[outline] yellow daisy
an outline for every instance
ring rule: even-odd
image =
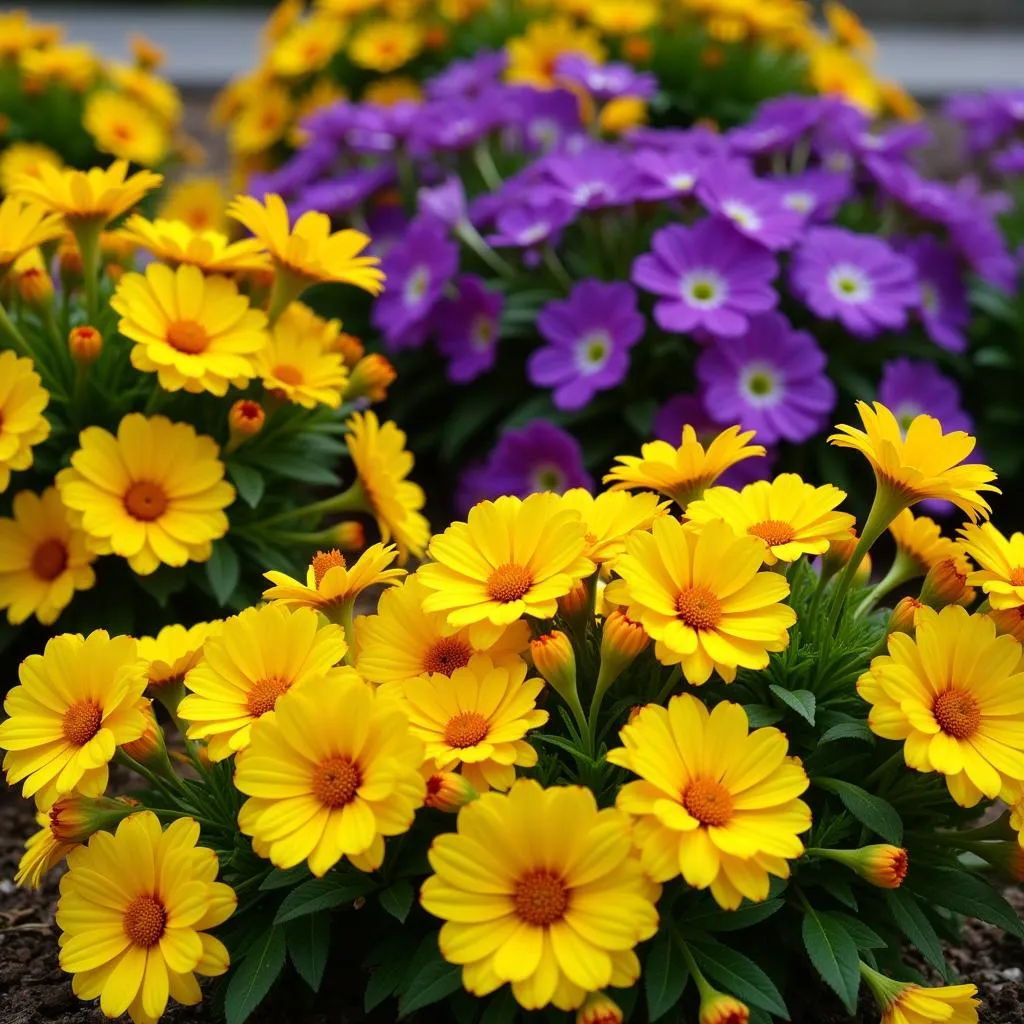
[[[852,10],[843,4],[830,0],[824,4],[824,11],[827,22],[835,38],[840,44],[869,55],[874,52],[874,41],[871,34]]]
[[[527,732],[548,722],[549,712],[535,709],[536,700],[545,683],[541,678],[526,680],[527,667],[524,662],[496,666],[486,654],[475,654],[465,667],[455,669],[449,675],[440,673],[408,679],[401,683],[401,695],[413,735],[424,741],[427,760],[432,759],[436,770],[451,771],[461,765],[461,773],[479,793],[494,788],[506,791],[515,781],[515,767],[533,767],[537,762],[537,752],[525,739]]]
[[[85,171],[74,169],[58,169],[45,164],[38,165],[33,174],[23,174],[12,184],[11,193],[49,211],[63,215],[70,225],[85,224],[105,225],[122,215],[163,182],[162,176],[143,169],[128,176],[129,162],[120,158],[106,168],[95,167]]]
[[[228,137],[231,151],[237,154],[256,155],[264,153],[284,136],[293,118],[294,105],[287,89],[276,83],[263,82],[248,94],[239,111],[230,119]]]
[[[26,50],[20,55],[19,64],[23,76],[22,87],[26,93],[33,94],[41,92],[51,85],[60,85],[73,92],[84,93],[95,79],[99,68],[96,56],[89,46],[81,44]]]
[[[41,826],[39,830],[27,839],[14,881],[16,885],[36,889],[40,887],[44,878],[50,871],[64,860],[68,854],[80,844],[62,841],[55,836],[50,826],[50,813],[40,811],[36,816],[37,824]]]
[[[283,869],[307,861],[311,873],[321,877],[344,856],[362,871],[377,870],[384,858],[384,837],[406,833],[425,797],[425,781],[420,771],[423,760],[423,743],[411,735],[406,717],[396,700],[379,697],[348,668],[341,680],[320,679],[294,689],[280,700],[274,713],[254,725],[251,745],[238,757],[234,780],[237,788],[249,797],[239,813],[239,829],[252,838],[255,851]]]
[[[306,607],[293,610],[273,605],[247,609],[223,623],[220,632],[205,642],[202,661],[187,672],[184,683],[190,692],[178,705],[178,716],[190,723],[187,733],[189,739],[207,741],[210,760],[221,761],[248,745],[253,723],[274,708],[280,696],[290,689],[324,677],[333,682],[342,678],[342,670],[336,668],[348,649],[343,629],[336,625],[323,626],[316,612]]]
[[[240,223],[265,245],[280,273],[286,273],[308,284],[320,281],[332,281],[351,284],[375,295],[382,291],[384,275],[378,266],[380,260],[374,256],[359,256],[371,239],[352,228],[332,233],[330,220],[326,213],[307,211],[291,226],[287,208],[279,195],[268,194],[262,203],[250,196],[237,196],[228,207],[228,215]]]
[[[226,394],[229,386],[244,388],[256,374],[255,356],[269,343],[266,313],[251,307],[249,300],[229,278],[217,275],[206,277],[198,267],[183,264],[175,270],[160,263],[150,263],[144,274],[128,273],[121,278],[109,303],[120,316],[118,331],[133,342],[131,364],[142,372],[156,372],[160,386],[168,391],[209,392],[220,397]]]
[[[421,103],[423,99],[423,92],[421,86],[413,78],[405,76],[390,76],[369,83],[362,93],[361,101],[379,106],[389,107],[401,102]]]
[[[972,1024],[978,1024],[978,989],[972,984],[928,988],[915,984],[890,979],[860,962],[860,973],[874,997],[882,1013],[880,1024]]]
[[[633,494],[617,491],[604,492],[595,497],[583,488],[573,488],[561,494],[561,506],[578,511],[585,528],[587,541],[586,556],[600,566],[624,552],[626,539],[637,530],[648,530],[655,519],[667,513],[669,506],[667,502],[660,503],[657,495],[648,492]]]
[[[429,552],[433,561],[422,566],[417,575],[432,592],[423,602],[425,612],[446,612],[449,626],[475,626],[474,633],[481,644],[496,638],[504,628],[527,614],[541,620],[555,616],[558,598],[569,593],[576,581],[594,574],[595,565],[586,555],[586,529],[577,511],[563,507],[559,496],[549,492],[532,495],[523,500],[509,496],[479,503],[468,513],[467,522],[456,522],[430,541]]]
[[[906,765],[921,772],[935,771],[945,775],[951,795],[961,806],[972,807],[984,796],[994,800],[1008,784],[1024,781],[1024,673],[1021,669],[1022,646],[1009,635],[997,636],[994,622],[987,616],[970,614],[959,605],[950,605],[937,612],[927,607],[919,610],[915,638],[896,632],[888,637],[888,655],[876,657],[857,683],[858,694],[871,706],[867,724],[883,739],[903,740]]]
[[[773,565],[778,561],[792,562],[804,555],[824,555],[832,541],[845,539],[856,522],[852,515],[834,510],[846,497],[846,493],[832,485],[817,487],[803,481],[797,474],[785,473],[770,480],[756,481],[737,491],[727,487],[714,487],[705,491],[703,497],[686,506],[686,517],[697,524],[722,519],[737,533],[756,537],[763,543],[765,564]]]
[[[310,314],[323,325],[329,323],[314,315],[302,303],[292,302],[274,324],[268,343],[255,355],[255,369],[265,388],[304,408],[312,409],[321,403],[332,409],[340,407],[349,376],[342,355],[324,348],[324,330],[311,330]]]
[[[163,161],[168,152],[170,139],[166,128],[146,107],[129,96],[108,90],[92,92],[86,101],[82,119],[83,127],[92,137],[97,149],[119,158],[144,166],[154,166]]]
[[[40,809],[48,809],[60,795],[75,792],[93,796],[102,795],[108,783],[108,764],[118,745],[140,738],[146,723],[139,705],[146,683],[137,655],[136,642],[129,637],[112,637],[100,629],[84,637],[68,634],[49,639],[42,655],[29,655],[19,668],[19,684],[8,693],[4,706],[8,719],[0,724],[0,749],[7,750],[3,764],[10,786],[23,781],[23,796],[34,797]]]
[[[599,64],[603,62],[607,53],[593,27],[577,27],[568,17],[560,16],[546,21],[534,21],[529,24],[524,35],[507,40],[506,49],[509,58],[505,77],[509,82],[527,84],[543,89],[555,86],[555,70],[558,58],[566,54],[579,54]]]
[[[57,490],[50,486],[40,496],[28,491],[17,493],[12,504],[12,518],[0,518],[0,609],[6,609],[8,621],[17,626],[34,614],[42,625],[51,625],[71,601],[76,590],[89,590],[96,582],[92,566],[95,556],[87,549],[85,533],[71,526]]]
[[[183,682],[185,675],[202,660],[205,642],[221,632],[223,623],[217,620],[210,622],[202,622],[189,627],[173,624],[164,627],[154,636],[143,636],[138,639],[138,656],[143,661],[148,685],[155,688],[173,686]]]
[[[899,423],[889,409],[877,402],[872,406],[859,401],[857,405],[865,430],[843,424],[837,425],[838,434],[829,436],[829,443],[859,450],[871,465],[880,491],[902,509],[925,499],[951,501],[973,521],[989,517],[990,507],[980,491],[1001,492],[991,483],[997,476],[987,465],[963,462],[975,448],[975,439],[961,430],[943,434],[941,422],[931,416],[921,415],[914,419],[904,434]]]
[[[966,551],[981,567],[967,576],[968,584],[981,586],[992,608],[998,611],[1013,609],[1024,605],[1024,533],[1015,532],[1008,539],[992,523],[984,523],[980,525],[968,524],[960,530]]]
[[[457,818],[457,832],[438,835],[427,854],[433,873],[422,886],[420,900],[426,911],[444,920],[438,941],[443,958],[462,967],[462,984],[473,996],[484,997],[510,981],[513,997],[528,1011],[552,1004],[564,1011],[578,1008],[589,993],[609,986],[632,987],[641,972],[634,946],[654,935],[659,925],[655,904],[661,889],[647,879],[632,851],[627,820],[616,808],[598,809],[592,792],[580,786],[561,786],[543,789],[535,780],[518,780],[508,794],[488,793],[463,807]]]
[[[718,519],[696,527],[667,517],[655,521],[650,533],[634,533],[613,569],[623,578],[606,587],[605,600],[626,607],[630,619],[641,624],[655,642],[655,657],[664,664],[680,664],[686,680],[695,686],[706,682],[714,670],[727,682],[733,682],[738,668],[765,669],[771,652],[784,650],[789,641],[788,630],[797,621],[794,610],[781,602],[789,595],[789,586],[782,574],[759,571],[766,550],[761,538],[736,534],[728,524]]]
[[[9,196],[0,203],[0,276],[18,259],[40,245],[60,237],[63,232],[63,226],[59,217],[30,204],[23,203],[20,199]],[[24,171],[17,180],[23,180],[26,176]]]
[[[313,16],[306,20],[297,22],[290,27],[275,44],[269,56],[269,66],[274,73],[284,78],[296,78],[319,71],[328,64],[340,48],[345,34],[345,25],[341,20],[327,16]]]
[[[146,811],[126,817],[113,835],[103,830],[94,834],[86,845],[68,854],[69,871],[62,881],[55,919],[60,930],[60,967],[73,975],[73,992],[84,1001],[99,999],[102,1012],[110,1019],[127,1012],[135,1024],[153,1024],[164,1013],[169,997],[185,1005],[197,1005],[203,996],[194,974],[217,976],[227,972],[230,954],[221,942],[206,931],[226,921],[234,911],[238,900],[230,886],[215,881],[220,866],[213,850],[199,845],[200,826],[190,818],[179,819],[163,830],[155,813]]]
[[[405,65],[420,53],[424,44],[424,34],[421,26],[414,22],[390,20],[369,21],[355,33],[348,46],[348,56],[355,65],[384,74],[389,73]]]
[[[223,234],[227,231],[228,223],[225,212],[227,197],[219,179],[211,177],[198,177],[179,181],[167,189],[159,210],[160,218],[168,222],[181,221],[194,232],[215,231]]]
[[[151,221],[135,213],[126,221],[122,233],[136,244],[152,253],[156,258],[172,265],[187,264],[197,267],[206,274],[226,274],[267,271],[272,266],[261,242],[255,239],[245,239],[231,243],[225,234],[211,228],[197,228],[182,220],[158,219]]]
[[[133,413],[121,419],[116,437],[100,427],[88,427],[79,435],[80,448],[71,455],[71,466],[57,473],[56,485],[73,521],[88,534],[97,553],[113,553],[127,559],[135,573],[147,576],[162,563],[179,567],[190,561],[206,561],[211,555],[213,541],[227,534],[229,524],[224,509],[235,500],[235,489],[224,480],[224,464],[218,459],[218,448],[212,438],[197,434],[191,425]]]
[[[25,50],[50,46],[60,40],[63,30],[56,24],[32,22],[26,11],[21,9],[0,12],[0,56],[9,57],[17,56]]]
[[[939,524],[927,516],[916,516],[908,509],[904,509],[888,526],[899,553],[909,564],[908,569],[916,576],[925,575],[932,566],[946,559],[962,556],[963,550],[956,541],[943,536]]]
[[[603,32],[615,35],[624,35],[643,32],[656,23],[659,14],[658,5],[654,0],[597,0],[586,13],[590,21]]]
[[[468,665],[475,653],[486,653],[496,664],[513,665],[529,645],[530,628],[525,621],[515,621],[504,630],[493,644],[478,646],[474,643],[471,629],[449,626],[445,612],[425,612],[422,603],[431,592],[417,574],[407,578],[403,583],[381,595],[375,614],[356,618],[357,654],[356,668],[364,678],[379,684],[397,683],[422,675],[440,675],[450,677],[453,672]]]
[[[49,402],[49,394],[42,386],[31,359],[19,357],[11,351],[0,352],[0,494],[9,486],[12,471],[28,469],[33,463],[32,447],[44,441],[50,436],[50,424],[43,414]]]
[[[704,493],[727,469],[745,459],[765,455],[764,446],[747,444],[754,438],[754,431],[741,432],[738,426],[728,428],[712,440],[705,451],[692,427],[685,424],[679,448],[660,440],[643,444],[640,456],[617,456],[618,465],[604,477],[604,482],[610,484],[610,490],[635,489],[655,490],[674,500],[682,509]]]
[[[122,92],[153,113],[167,126],[174,126],[181,121],[183,112],[181,98],[174,86],[165,80],[150,73],[143,67],[114,63],[108,66],[107,71],[113,84]]]
[[[723,700],[710,711],[691,694],[673,697],[667,708],[649,704],[619,732],[624,746],[608,752],[607,760],[641,776],[620,789],[615,805],[635,818],[634,837],[644,868],[656,881],[667,881],[679,875],[692,887],[710,890],[719,906],[735,910],[744,898],[760,902],[768,897],[770,877],[789,878],[789,861],[803,855],[803,845],[798,836],[811,827],[811,811],[799,797],[810,785],[799,759],[787,756],[787,737],[775,728],[750,729],[743,707]]]
[[[19,141],[11,144],[0,153],[0,192],[5,193],[10,190],[15,179],[22,174],[34,174],[38,166],[44,163],[57,168],[61,167],[63,163],[61,156],[53,150],[40,143]]]
[[[354,414],[346,422],[349,431],[346,437],[348,452],[358,476],[355,487],[359,489],[367,510],[375,519],[384,542],[394,539],[398,547],[400,565],[410,557],[422,558],[430,534],[429,524],[420,511],[426,501],[422,488],[406,478],[414,466],[414,456],[405,448],[406,434],[391,421],[381,424],[373,410]]]

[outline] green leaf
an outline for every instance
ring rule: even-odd
[[[327,961],[330,946],[331,932],[331,920],[329,914],[325,911],[288,922],[285,928],[286,944],[290,958],[298,973],[314,992],[319,991]]]
[[[700,968],[726,991],[753,1006],[757,1006],[788,1022],[790,1016],[782,995],[769,977],[754,961],[710,938],[701,938],[688,941],[690,949]]]
[[[413,904],[414,892],[412,885],[406,879],[401,879],[379,893],[379,900],[383,909],[400,922],[404,923]]]
[[[290,869],[274,869],[263,881],[259,887],[261,891],[271,891],[275,889],[295,886],[299,883],[308,880],[312,877],[305,862]]]
[[[283,969],[286,958],[286,941],[283,929],[272,925],[251,948],[243,960],[235,966],[225,992],[224,1009],[227,1024],[242,1024],[263,1000]]]
[[[509,988],[504,986],[499,992],[492,996],[478,1024],[512,1024],[518,1013],[518,1005]]]
[[[225,539],[214,542],[211,555],[206,564],[206,575],[215,597],[219,604],[226,605],[240,579],[240,562],[236,551]]]
[[[409,965],[409,957],[416,946],[414,941],[401,930],[391,934],[375,946],[366,959],[365,966],[373,968],[364,992],[364,1011],[368,1014],[386,999],[396,994]]]
[[[816,701],[815,695],[811,691],[805,690],[789,690],[777,684],[772,684],[768,687],[776,697],[812,725],[815,723]]]
[[[369,875],[360,877],[333,874],[320,878],[314,878],[288,893],[278,910],[274,924],[283,924],[301,917],[348,903],[371,892],[377,886]]]
[[[769,918],[782,909],[785,904],[783,899],[769,899],[759,903],[747,903],[733,911],[727,911],[716,908],[712,910],[687,914],[683,925],[688,930],[715,932],[727,932],[745,929]]]
[[[844,739],[853,739],[875,744],[875,738],[866,724],[862,722],[841,722],[826,730],[818,740],[818,746]]]
[[[888,945],[886,940],[856,917],[842,912],[830,911],[829,916],[843,926],[860,950],[867,950],[883,948]]]
[[[498,411],[493,389],[481,389],[464,397],[460,395],[459,400],[445,422],[445,427],[439,448],[439,454],[445,462],[453,460],[461,451],[472,437],[480,432],[485,425]]]
[[[460,967],[448,963],[441,958],[439,951],[435,951],[435,955],[411,980],[399,1000],[399,1018],[404,1018],[414,1011],[433,1004],[456,992],[462,987]]]
[[[945,975],[947,970],[944,954],[940,940],[933,926],[921,907],[916,896],[904,888],[893,890],[885,890],[883,895],[894,921],[910,942],[925,958],[934,967]]]
[[[860,981],[858,947],[841,922],[825,913],[820,914],[808,908],[802,923],[802,935],[804,944],[811,962],[822,978],[840,998],[849,1012],[855,1014]]]
[[[262,473],[253,467],[245,464],[230,461],[227,466],[229,474],[237,489],[239,495],[246,504],[255,509],[259,504],[265,492],[265,479]]]
[[[996,925],[1018,937],[1024,937],[1024,926],[1012,906],[990,885],[978,877],[965,871],[947,868],[918,868],[913,884],[914,891],[919,891],[931,902],[960,914]]]
[[[759,705],[743,705],[748,718],[749,727],[753,729],[773,725],[782,720],[784,713],[777,709]]]
[[[646,957],[643,973],[648,1012],[647,1016],[651,1024],[670,1011],[678,1002],[682,996],[689,978],[689,971],[685,958],[670,932],[662,932],[654,940]]]
[[[820,787],[836,794],[840,799],[846,809],[860,822],[889,842],[898,845],[902,842],[903,834],[902,822],[896,810],[886,801],[851,783],[836,779],[818,779],[814,782]]]
[[[313,485],[336,486],[340,483],[340,478],[333,471],[307,459],[298,458],[292,455],[270,454],[261,454],[253,459],[262,467],[282,477]]]

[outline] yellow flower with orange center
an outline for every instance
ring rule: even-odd
[[[176,89],[168,82],[150,73],[142,67],[113,63],[107,70],[112,82],[120,91],[157,116],[164,125],[173,126],[181,122],[183,110],[181,99]]]
[[[556,81],[555,71],[558,58],[566,54],[578,54],[600,64],[605,60],[606,52],[593,27],[577,27],[568,17],[559,16],[546,21],[533,21],[528,24],[524,35],[507,40],[506,49],[508,56],[506,81],[531,85],[542,89],[555,87]]]
[[[562,506],[579,512],[586,531],[587,546],[586,555],[599,566],[613,559],[625,549],[626,540],[636,531],[648,530],[656,518],[666,514],[669,508],[668,502],[660,502],[658,496],[652,493],[631,494],[615,491],[604,492],[595,497],[583,488],[572,488],[561,495]]]
[[[167,189],[159,210],[160,218],[167,222],[181,221],[194,232],[215,231],[222,233],[226,232],[228,224],[225,212],[227,197],[219,179],[210,177],[197,177],[179,181]]]
[[[296,22],[277,40],[269,56],[269,66],[275,74],[285,78],[296,78],[319,71],[328,64],[341,47],[345,34],[345,24],[334,17],[314,15],[308,19]]]
[[[262,243],[255,239],[244,239],[230,243],[227,236],[211,228],[195,228],[182,220],[169,220],[160,218],[150,221],[135,213],[125,223],[122,234],[160,260],[175,266],[183,264],[193,265],[207,274],[226,274],[269,271],[271,265]]]
[[[0,13],[0,56],[8,57],[15,56],[28,49],[50,46],[58,42],[64,30],[55,24],[32,22],[25,10],[16,9]]]
[[[992,608],[999,611],[1017,608],[1024,605],[1024,533],[1015,532],[1008,538],[989,522],[980,525],[968,524],[960,530],[967,553],[982,567],[968,575],[967,582],[972,585],[980,585],[988,598]]]
[[[89,46],[81,44],[40,49],[32,49],[22,52],[19,59],[20,70],[24,76],[22,86],[26,93],[33,94],[41,92],[50,85],[59,85],[78,93],[84,93],[96,78],[99,66],[96,56]]]
[[[420,53],[424,45],[424,33],[422,27],[416,22],[384,19],[367,23],[354,34],[348,45],[348,56],[356,66],[387,74],[407,64]]]
[[[827,22],[835,38],[840,44],[869,55],[874,51],[874,39],[854,12],[844,4],[830,0],[824,4],[824,11]]]
[[[368,84],[362,95],[362,102],[388,107],[401,102],[421,103],[423,99],[423,93],[419,84],[412,78],[404,76],[393,76],[377,80]]]
[[[138,639],[138,656],[144,662],[148,686],[155,688],[174,685],[183,682],[185,674],[201,662],[206,641],[220,632],[223,624],[218,620],[208,622],[202,622],[189,627],[173,624],[164,627],[154,636],[143,636]]]
[[[42,386],[31,359],[18,357],[13,351],[0,352],[0,494],[9,486],[12,471],[28,469],[33,463],[33,447],[49,438],[51,427],[43,413],[49,402],[49,394]],[[2,226],[2,208],[0,208],[0,226]]]
[[[23,174],[34,174],[38,166],[43,163],[59,168],[63,163],[61,156],[49,147],[39,143],[18,141],[7,146],[0,155],[0,192],[4,193],[9,192],[16,178]]]
[[[166,128],[151,111],[136,100],[126,95],[108,90],[92,92],[86,102],[82,122],[83,126],[92,137],[98,150],[143,166],[156,166],[166,157],[171,142]]]
[[[0,275],[21,257],[38,246],[61,236],[63,228],[59,217],[32,205],[23,203],[20,199],[9,196],[0,203]],[[24,180],[25,173],[15,180]]]
[[[276,83],[261,82],[260,87],[247,92],[238,112],[224,121],[229,124],[228,138],[231,151],[238,154],[262,154],[283,138],[291,122],[294,111],[294,104],[287,89]]]
[[[654,25],[658,19],[659,13],[658,4],[652,0],[597,0],[584,12],[590,21],[603,32],[616,36],[643,32]]]

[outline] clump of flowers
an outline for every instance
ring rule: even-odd
[[[258,595],[263,567],[272,563],[297,574],[313,548],[351,548],[363,521],[375,520],[385,541],[395,536],[403,559],[422,555],[429,533],[403,432],[367,407],[382,398],[394,374],[383,360],[342,345],[341,322],[320,317],[299,299],[313,283],[344,280],[351,292],[377,293],[383,279],[375,257],[359,255],[370,239],[355,230],[331,231],[326,216],[313,212],[291,221],[274,195],[263,205],[247,199],[229,211],[252,227],[256,235],[232,242],[222,231],[140,213],[139,203],[162,182],[159,175],[120,162],[84,171],[47,167],[17,176],[0,205],[0,607],[11,627],[32,622],[84,632],[115,621],[138,634],[154,633],[170,619],[215,619]],[[351,463],[339,465],[349,436]]]
[[[271,570],[262,603],[214,625],[172,627],[145,642],[104,632],[57,637],[23,663],[0,730],[6,776],[37,802],[41,828],[27,843],[18,881],[34,885],[66,858],[57,915],[61,961],[80,997],[139,1023],[159,1019],[170,999],[189,1005],[203,998],[195,975],[227,975],[218,996],[229,1020],[244,1022],[276,982],[311,1001],[327,975],[347,980],[331,1001],[402,1019],[428,1007],[441,1018],[513,1022],[521,1010],[589,1024],[678,1016],[705,1022],[808,1018],[830,1002],[855,1016],[864,985],[884,1021],[978,1021],[979,990],[946,964],[941,939],[955,938],[965,915],[1024,936],[1024,923],[999,893],[1000,872],[1018,872],[1024,837],[1024,651],[1006,616],[1024,610],[1020,533],[1007,537],[987,523],[996,474],[970,459],[974,439],[920,414],[902,432],[890,409],[863,405],[860,426],[840,424],[831,442],[862,455],[877,482],[872,512],[858,525],[843,508],[845,492],[786,473],[732,488],[718,481],[731,468],[766,457],[736,426],[703,445],[688,424],[675,445],[655,441],[608,470],[605,491],[485,499],[428,541],[426,560],[410,574],[395,565],[396,547],[374,545],[352,562],[327,549],[312,557],[305,583]],[[887,528],[899,544],[892,570],[875,584],[858,570]],[[919,511],[930,500],[953,500],[970,521],[955,541]],[[107,795],[109,763],[128,768],[147,783],[132,801]],[[896,579],[922,582],[893,609],[879,605]],[[926,985],[919,956],[945,985]]]

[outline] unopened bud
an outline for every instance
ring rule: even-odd
[[[83,274],[83,267],[81,253],[73,235],[68,235],[61,240],[57,252],[58,267],[61,279],[66,284],[75,282],[81,279]]]
[[[917,628],[920,612],[925,606],[922,602],[913,597],[908,596],[901,599],[892,611],[887,627],[887,634],[899,632],[913,636]]]
[[[750,1016],[749,1008],[741,1001],[733,997],[709,988],[702,995],[699,1011],[699,1024],[746,1024]]]
[[[365,354],[365,347],[358,337],[341,331],[333,341],[331,349],[341,355],[347,368],[351,370],[361,361]]]
[[[448,43],[449,35],[447,28],[441,24],[435,23],[427,26],[424,33],[424,45],[426,49],[433,50],[437,50],[442,48]]]
[[[103,345],[103,338],[99,331],[88,325],[81,325],[71,329],[68,338],[68,344],[70,352],[75,361],[81,365],[88,365],[95,361],[101,354]]]
[[[58,800],[50,810],[50,830],[56,840],[63,843],[85,843],[96,831],[111,830],[134,809],[132,805],[122,800],[103,797],[94,798],[73,794]]]
[[[549,685],[573,708],[579,707],[579,700],[577,686],[575,657],[572,646],[566,634],[558,629],[530,641],[530,652],[536,669]]]
[[[821,565],[821,574],[827,580],[843,569],[852,556],[858,542],[858,537],[855,531],[851,527],[848,537],[838,540],[831,541],[828,551],[822,556]]]
[[[150,700],[144,699],[141,703],[141,709],[146,720],[144,732],[138,739],[122,744],[121,748],[129,757],[143,765],[158,770],[163,770],[168,764],[164,732],[156,720]]]
[[[463,775],[448,771],[439,771],[427,776],[425,806],[449,813],[457,813],[459,809],[478,797],[477,791]]]
[[[263,428],[265,421],[265,411],[258,401],[250,399],[242,399],[235,402],[231,407],[228,414],[228,425],[232,439],[239,443],[259,433]]]
[[[574,630],[585,629],[590,614],[591,604],[591,594],[588,584],[585,580],[576,580],[569,592],[557,599],[558,614],[563,620],[571,625]]]
[[[355,521],[349,521],[336,524],[332,531],[333,540],[343,552],[354,552],[361,551],[366,545],[366,539],[365,528],[361,522]]]
[[[34,309],[41,311],[46,309],[52,304],[54,296],[54,288],[49,273],[44,269],[36,267],[30,267],[19,274],[16,280],[18,291],[23,301]]]
[[[625,38],[622,43],[623,56],[631,63],[642,64],[650,60],[653,52],[653,45],[646,36],[636,35]]]
[[[988,609],[987,616],[992,619],[996,626],[997,634],[1005,634],[1013,636],[1019,642],[1024,642],[1024,605],[1010,609]]]
[[[624,1018],[622,1010],[613,1000],[602,992],[590,993],[577,1013],[576,1024],[621,1024]]]
[[[627,614],[620,609],[616,609],[609,614],[604,622],[601,644],[601,676],[609,675],[609,685],[646,649],[650,642],[650,638],[641,624],[629,618]]]
[[[136,64],[140,68],[147,71],[153,70],[162,65],[165,59],[164,51],[145,37],[139,34],[133,34],[130,38],[131,51]]]
[[[380,354],[372,353],[361,358],[351,371],[344,397],[345,402],[351,402],[361,398],[366,398],[372,403],[384,401],[387,395],[387,389],[396,378],[397,374],[390,362]]]
[[[953,556],[940,560],[929,569],[922,586],[920,597],[921,602],[937,610],[952,604],[970,605],[977,594],[974,588],[967,585],[967,577],[970,571],[970,567],[963,556]]]
[[[876,844],[852,850],[819,850],[813,851],[820,857],[838,862],[852,870],[860,877],[879,888],[892,889],[899,888],[907,875],[908,867],[908,855],[905,849],[889,844]]]
[[[121,264],[115,262],[111,262],[105,265],[105,272],[112,283],[117,284],[125,274],[126,270]]]
[[[633,705],[630,709],[627,720],[627,724],[633,724],[644,709],[645,705]]]

